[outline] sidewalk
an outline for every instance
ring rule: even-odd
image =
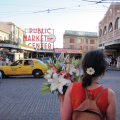
[[[119,69],[115,67],[108,67],[107,70],[116,71],[120,71],[120,69]]]

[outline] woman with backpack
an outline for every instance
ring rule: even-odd
[[[82,61],[82,66],[83,74],[81,78],[81,82],[76,82],[70,85],[67,90],[65,94],[65,95],[60,94],[58,98],[60,101],[60,112],[61,120],[72,120],[70,119],[77,120],[116,120],[116,116],[117,110],[116,100],[115,93],[109,88],[105,88],[99,84],[98,79],[99,81],[99,77],[103,77],[105,73],[107,67],[107,63],[105,59],[106,58],[105,54],[102,51],[96,50],[92,51],[88,51],[90,52],[86,53]]]

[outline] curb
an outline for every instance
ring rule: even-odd
[[[115,71],[120,71],[120,69],[108,69],[106,70]]]

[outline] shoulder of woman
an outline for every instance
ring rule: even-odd
[[[74,86],[78,85],[76,86],[81,85],[83,84],[80,82],[73,82],[75,83],[71,83],[68,88],[68,89],[70,93],[73,87]]]
[[[113,90],[109,88],[108,89],[108,103],[112,102],[113,99],[115,99],[115,94]]]

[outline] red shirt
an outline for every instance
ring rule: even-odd
[[[86,98],[84,87],[83,87],[81,82],[75,82],[73,85],[71,92],[71,98],[73,110],[74,111]],[[108,105],[108,88],[106,88],[98,99],[97,102],[97,104],[104,118],[105,119],[107,107]],[[91,92],[93,95],[93,99],[96,98],[96,97],[101,90],[102,90],[103,86],[101,86],[97,88],[92,90],[87,90],[89,95]]]

